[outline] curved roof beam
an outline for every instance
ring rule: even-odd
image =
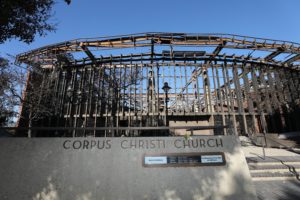
[[[17,62],[22,63],[31,63],[38,59],[46,59],[52,58],[59,54],[79,52],[85,52],[90,59],[91,57],[91,51],[100,51],[106,48],[116,49],[119,48],[134,48],[152,46],[152,45],[157,46],[165,45],[169,46],[212,47],[216,47],[212,54],[211,58],[219,56],[222,49],[240,49],[265,51],[272,52],[260,60],[263,62],[271,62],[276,63],[273,58],[282,53],[288,53],[295,54],[293,57],[285,61],[279,61],[284,65],[291,65],[300,58],[300,44],[286,41],[274,40],[244,36],[225,34],[196,34],[174,33],[141,33],[143,34],[138,34],[118,36],[110,37],[94,38],[80,39],[72,40],[39,48],[19,55],[17,57]]]

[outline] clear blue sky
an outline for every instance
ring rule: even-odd
[[[44,38],[37,37],[33,43],[28,45],[24,43],[14,40],[0,45],[0,54],[10,53],[14,55],[20,53],[49,44],[77,38],[136,33],[141,32],[177,32],[200,33],[228,33],[267,38],[274,39],[286,40],[300,43],[300,0],[211,0],[153,0],[149,1],[139,0],[73,0],[69,6],[61,0],[56,0],[58,1],[53,9],[54,15],[50,21],[57,23],[57,31],[49,34]]]

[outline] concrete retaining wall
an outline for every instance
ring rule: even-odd
[[[36,200],[73,200],[110,199],[114,200],[123,199],[156,199],[163,200],[172,199],[176,200],[201,199],[244,199],[256,199],[255,194],[246,162],[240,148],[238,138],[231,136],[196,136],[189,140],[179,137],[131,138],[36,138],[29,139],[25,138],[6,138],[0,139],[0,199],[19,200],[31,199]],[[225,152],[225,164],[217,166],[191,166],[185,164],[178,166],[156,167],[158,166],[148,167],[143,166],[145,155],[162,155],[166,154],[179,155],[195,153]]]

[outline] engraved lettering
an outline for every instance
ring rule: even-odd
[[[222,137],[221,139],[220,137],[218,141],[218,139],[216,139],[216,146],[218,147],[220,147],[218,146],[223,147]]]
[[[94,140],[91,141],[91,145],[90,146],[92,150],[96,145],[98,143]]]
[[[82,145],[81,141],[77,140],[75,142],[74,140],[72,147],[73,145],[73,149],[80,149]]]
[[[206,146],[206,141],[203,139],[199,139],[200,144],[200,148],[205,148]]]
[[[69,144],[67,147],[67,143],[70,143],[71,141],[72,140],[68,140],[64,141],[63,145],[64,149],[70,149],[70,148]]]
[[[89,141],[88,140],[84,140],[83,143],[83,149],[88,149],[89,145]]]
[[[208,139],[207,142],[208,146],[211,147],[215,147],[215,143],[213,143],[217,140],[212,139]]]
[[[110,149],[111,147],[111,140],[106,140],[106,149]]]
[[[181,148],[183,147],[178,144],[178,142],[182,141],[180,139],[176,139],[174,142],[174,146],[177,148]]]

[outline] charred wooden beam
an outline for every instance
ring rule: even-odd
[[[81,42],[80,46],[82,49],[87,55],[91,60],[91,61],[95,63],[96,62],[96,58],[95,57],[89,49],[89,48],[82,43]]]
[[[212,56],[217,56],[221,51],[223,49],[227,42],[225,40],[223,43],[218,45],[215,49],[212,54],[214,55]]]
[[[200,56],[204,56],[206,52],[204,51],[168,51],[164,50],[163,52],[162,50],[162,56],[167,56],[174,57],[178,56],[179,57],[191,57]]]
[[[288,65],[296,61],[299,61],[300,59],[300,54],[296,55],[292,57],[285,61],[284,60],[284,64],[288,64]]]
[[[265,57],[264,59],[268,61],[272,60],[272,59],[282,53],[282,51],[278,51],[280,50],[273,52]]]

